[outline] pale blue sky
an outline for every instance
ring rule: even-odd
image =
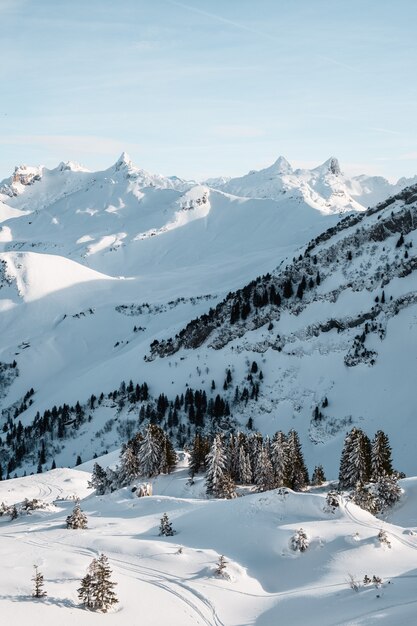
[[[281,153],[296,165],[313,166],[335,154],[347,173],[377,173],[393,178],[417,173],[417,45],[416,41],[417,1],[405,0],[180,0],[0,0],[0,179],[10,174],[16,163],[43,164],[53,168],[60,160],[77,160],[94,170],[110,166],[125,149],[137,165],[149,170],[188,177],[235,175],[272,163]]]

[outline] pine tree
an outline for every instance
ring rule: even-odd
[[[161,536],[172,536],[174,535],[176,531],[172,529],[172,524],[169,520],[167,513],[164,513],[160,521],[159,534]]]
[[[140,474],[140,466],[139,459],[132,444],[129,441],[122,449],[120,457],[121,462],[118,474],[119,474],[119,480],[120,486],[130,485]]]
[[[215,574],[220,577],[224,577],[223,578],[227,577],[226,570],[227,561],[226,560],[224,556],[225,555],[220,555],[217,563],[216,566]]]
[[[289,299],[293,294],[293,289],[291,279],[287,279],[284,283],[283,288],[283,297],[287,299]]]
[[[88,572],[81,581],[80,587],[77,591],[78,593],[78,597],[81,601],[85,608],[92,609],[94,608],[93,599],[93,591],[94,579],[92,574]]]
[[[369,481],[371,473],[370,464],[371,466],[371,456],[370,443],[368,438],[362,430],[355,427],[346,435],[341,458],[339,474],[339,487],[342,489],[349,489],[356,488],[356,484],[359,482],[363,485]]]
[[[93,467],[91,479],[88,483],[88,487],[96,490],[97,495],[104,495],[108,487],[108,479],[106,471],[96,462]]]
[[[301,528],[297,530],[291,538],[290,544],[292,549],[295,551],[305,552],[309,546],[309,540],[307,535],[305,531]]]
[[[315,467],[312,475],[311,484],[314,486],[318,486],[322,485],[325,481],[326,480],[324,472],[322,465],[320,465]]]
[[[289,486],[292,490],[298,491],[304,488],[308,484],[309,480],[308,471],[305,464],[299,439],[298,434],[295,430],[291,430],[288,435],[288,447],[289,469]]]
[[[391,449],[388,437],[383,431],[379,430],[375,435],[371,447],[371,469],[372,473],[371,477],[373,481],[377,481],[382,476],[387,475],[391,475],[393,471],[391,456]]]
[[[381,511],[391,507],[399,501],[402,492],[395,474],[388,475],[384,474],[379,477],[379,479],[376,484],[376,488],[378,499],[380,503],[379,507]]]
[[[273,438],[271,446],[271,456],[275,479],[275,486],[278,487],[288,486],[288,471],[289,467],[288,450],[288,446],[284,432],[278,431]]]
[[[223,442],[220,434],[216,434],[206,460],[207,467],[206,474],[206,490],[208,495],[212,495],[219,498],[230,498],[234,496],[234,486],[227,469],[228,463],[226,452],[224,448]]]
[[[111,581],[111,576],[112,572],[109,565],[108,558],[102,553],[99,558],[93,560],[88,569],[87,575],[82,579],[80,588],[78,590],[78,596],[86,608],[88,608],[105,613],[115,604],[119,602],[113,589],[117,583]]]
[[[238,461],[238,482],[244,485],[251,484],[253,479],[251,466],[250,461],[249,453],[246,452],[244,446],[240,444],[239,448]]]
[[[74,507],[71,515],[67,516],[66,523],[67,529],[87,529],[87,516],[82,511],[79,503],[77,502]]]
[[[32,596],[36,598],[40,598],[44,597],[48,594],[44,589],[44,577],[42,573],[38,570],[38,566],[34,564],[34,574],[32,580],[34,584],[33,589]]]
[[[263,492],[274,488],[275,481],[273,469],[272,464],[270,459],[269,446],[266,444],[264,444],[261,451],[258,463],[256,468],[255,481],[259,491]]]
[[[159,430],[157,426],[150,424],[145,430],[143,441],[141,442],[139,452],[140,466],[141,474],[145,476],[150,477],[158,475],[160,471],[161,459],[162,458],[161,439],[159,435]]]

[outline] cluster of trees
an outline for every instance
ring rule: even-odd
[[[82,404],[78,401],[72,406],[65,404],[47,409],[42,414],[38,411],[35,416],[32,423],[24,427],[20,419],[16,422],[16,416],[9,415],[3,426],[3,437],[0,437],[0,447],[6,452],[9,459],[7,463],[6,474],[7,479],[29,456],[37,458],[37,469],[38,473],[42,472],[48,457],[48,448],[52,447],[54,442],[76,436],[78,430],[85,423],[92,420],[92,412],[101,405],[105,398],[117,404],[118,408],[122,408],[127,401],[132,404],[149,401],[149,392],[147,383],[134,385],[131,380],[127,385],[123,380],[119,388],[106,394],[101,393],[98,399],[93,393],[86,403]],[[33,395],[33,388],[25,396],[26,400]],[[0,464],[0,480],[4,474]]]
[[[355,503],[367,510],[374,513],[380,512],[399,501],[401,491],[397,480],[404,475],[394,470],[392,464],[392,452],[388,437],[382,430],[378,430],[372,441],[368,437],[361,428],[354,427],[346,436],[340,462],[339,477],[339,488],[345,490],[352,490],[352,497]]]
[[[78,590],[78,596],[84,607],[90,610],[106,613],[113,606],[119,602],[113,588],[118,584],[111,580],[111,576],[112,572],[110,568],[108,559],[106,555],[102,554],[97,559],[93,559],[88,569],[86,574],[81,581],[80,587]],[[44,577],[36,565],[34,566],[33,587],[32,597],[39,599],[46,597],[47,593],[44,586]]]
[[[106,493],[130,484],[138,478],[143,477],[151,478],[161,473],[170,474],[175,467],[177,460],[176,454],[170,439],[159,426],[150,423],[143,431],[139,432],[122,447],[120,458],[120,464],[114,471],[110,468],[103,469],[99,464],[95,462],[89,487],[95,489],[98,495],[102,495]]]
[[[227,369],[221,392],[216,392],[216,383],[212,381],[210,393],[200,389],[187,388],[185,393],[178,395],[171,401],[163,392],[154,400],[150,395],[147,383],[139,384],[121,382],[119,388],[107,394],[102,393],[98,396],[92,394],[86,403],[82,404],[78,401],[72,406],[65,404],[45,410],[42,415],[37,412],[32,423],[25,426],[10,415],[3,427],[4,438],[0,437],[0,446],[9,458],[5,472],[7,479],[28,457],[37,462],[37,472],[41,473],[61,440],[76,437],[78,430],[86,423],[93,419],[94,412],[106,399],[118,410],[128,407],[129,411],[139,404],[139,424],[147,423],[159,426],[172,437],[176,436],[176,444],[183,448],[197,429],[208,429],[213,431],[230,429],[232,424],[231,405],[236,406],[241,403],[247,404],[250,399],[257,400],[263,375],[254,361],[242,386],[234,385],[231,370]],[[0,481],[3,477],[3,470],[0,462]],[[55,469],[55,460],[48,468]]]
[[[309,484],[309,475],[306,467],[298,434],[294,429],[286,435],[279,430],[272,439],[256,433],[248,435],[240,432],[225,436],[218,433],[212,439],[197,433],[191,449],[189,473],[192,479],[198,472],[205,472],[207,493],[215,497],[233,497],[235,484],[256,485],[260,492],[280,487],[288,487],[294,490],[301,490]],[[314,473],[314,481],[319,484],[325,479],[323,469],[319,466]]]

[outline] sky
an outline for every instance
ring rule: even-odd
[[[294,166],[313,167],[331,156],[338,157],[345,174],[380,174],[390,179],[417,174],[417,40],[415,36],[417,1],[407,0],[172,0],[0,0],[0,179],[10,175],[16,164],[55,166],[61,161],[75,160],[94,170],[110,167],[125,149],[136,165],[153,172],[198,179],[221,175],[237,176],[270,164],[283,154]]]

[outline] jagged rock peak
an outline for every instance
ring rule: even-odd
[[[114,167],[116,171],[119,171],[126,168],[132,167],[133,163],[128,154],[124,151],[116,162]]]
[[[327,167],[328,171],[337,176],[341,174],[341,170],[339,162],[337,158],[335,157],[331,157],[323,164],[322,168]]]

